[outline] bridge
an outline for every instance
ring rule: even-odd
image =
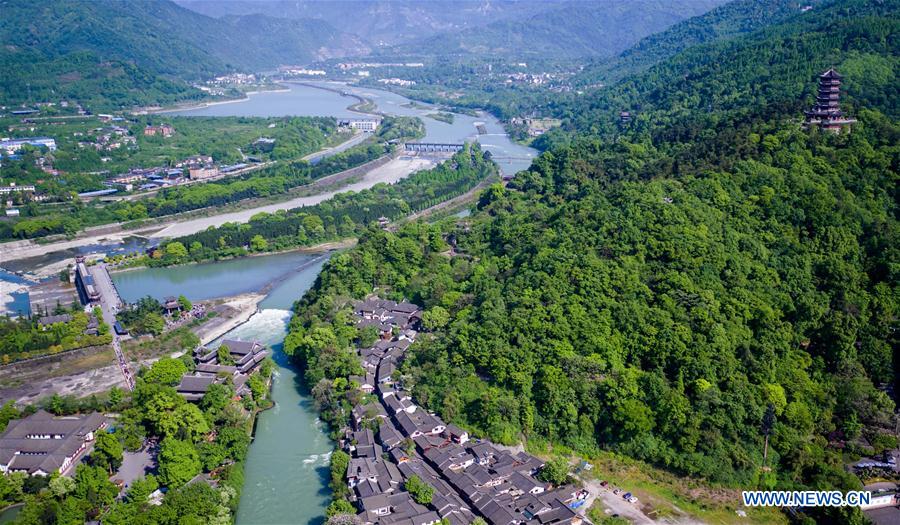
[[[455,153],[456,152],[462,151],[465,145],[460,143],[428,143],[410,142],[408,143],[404,143],[404,147],[407,152],[424,152],[428,153],[443,152]]]

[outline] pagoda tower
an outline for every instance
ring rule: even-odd
[[[807,129],[815,126],[833,133],[840,133],[845,128],[849,129],[852,124],[856,123],[856,119],[849,118],[844,116],[839,103],[842,76],[832,68],[819,76],[818,92],[816,98],[816,103],[810,110],[805,112],[806,119],[804,125]]]

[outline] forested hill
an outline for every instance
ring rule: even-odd
[[[838,0],[829,2],[742,37],[695,46],[641,73],[627,77],[606,89],[596,90],[574,101],[562,113],[570,119],[571,129],[595,133],[620,132],[619,111],[630,111],[635,117],[627,131],[635,135],[665,129],[667,135],[660,140],[693,140],[704,130],[718,126],[726,129],[735,118],[796,117],[814,101],[817,75],[829,67],[835,67],[845,75],[843,104],[851,112],[861,107],[876,108],[893,118],[900,114],[900,89],[897,82],[900,59],[897,48],[900,37],[900,1],[875,2],[860,0]]]
[[[255,15],[214,19],[180,7],[168,0],[100,0],[91,2],[75,0],[38,0],[27,2],[3,0],[0,5],[3,15],[0,19],[0,63],[4,70],[0,83],[0,104],[16,104],[72,97],[83,102],[98,100],[116,103],[168,102],[201,94],[186,84],[183,80],[198,80],[235,70],[254,71],[288,63],[303,63],[345,52],[365,50],[354,37],[345,35],[320,20],[284,20]]]
[[[610,57],[624,50],[644,37],[662,30],[684,19],[701,14],[718,5],[725,0],[693,0],[689,2],[669,2],[662,0],[607,0],[596,2],[576,1],[550,4],[545,10],[523,18],[511,18],[460,31],[456,30],[409,42],[391,49],[392,53],[409,53],[430,55],[465,54],[492,56],[506,56],[521,59],[533,56],[537,58]]]
[[[801,5],[792,0],[734,0],[705,13],[680,22],[665,30],[646,37],[614,58],[609,58],[587,66],[575,81],[581,84],[593,84],[599,82],[609,84],[630,74],[638,73],[688,48],[704,43],[719,41],[755,31],[801,12]],[[811,7],[820,3],[811,1],[805,5]]]
[[[900,225],[897,220],[900,129],[891,113],[895,84],[857,76],[895,67],[898,54],[894,15],[889,4],[844,2],[830,22],[825,10],[744,40],[690,49],[631,80],[619,92],[659,120],[639,123],[635,132],[582,134],[578,139],[552,147],[505,188],[498,184],[482,194],[476,214],[432,225],[412,224],[395,234],[372,228],[355,249],[332,258],[312,290],[298,303],[287,346],[315,369],[309,376],[335,379],[318,356],[349,354],[354,331],[340,313],[348,298],[373,293],[426,305],[425,324],[432,334],[419,337],[401,371],[418,402],[478,434],[503,442],[548,440],[586,454],[605,448],[712,482],[743,488],[860,488],[860,481],[845,471],[844,461],[898,445],[892,435],[894,403],[881,388],[900,377],[895,325],[900,302],[897,269],[900,252]],[[851,134],[837,136],[802,130],[793,111],[809,101],[788,102],[789,93],[803,97],[822,63],[834,59],[854,91],[852,111],[859,119]],[[846,522],[858,509],[808,509],[825,523]],[[574,121],[584,130],[615,107],[610,104]],[[714,128],[719,122],[729,122],[728,134]],[[766,434],[769,438],[768,460],[762,459]],[[753,79],[758,85],[745,89],[740,82]]]

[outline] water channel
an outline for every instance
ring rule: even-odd
[[[212,299],[257,290],[275,283],[259,306],[259,311],[246,322],[221,338],[261,341],[271,348],[277,367],[271,393],[276,407],[260,414],[254,440],[245,463],[245,482],[236,522],[242,525],[319,523],[329,502],[328,463],[333,445],[327,436],[297,371],[282,350],[293,303],[310,287],[327,259],[327,254],[304,254],[296,252],[211,263],[159,269],[143,269],[111,274],[123,300],[131,302],[147,295],[155,297],[182,294],[192,300]]]

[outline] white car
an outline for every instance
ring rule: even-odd
[[[634,496],[633,496],[628,499],[628,501],[633,504],[639,503],[638,502],[638,498]]]

